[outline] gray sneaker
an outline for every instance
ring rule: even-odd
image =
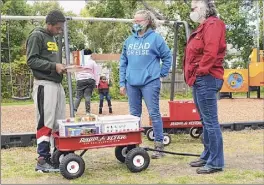
[[[54,167],[49,159],[45,159],[44,157],[40,157],[36,160],[38,161],[36,167],[35,166],[35,171],[45,173],[53,172],[57,172],[61,171],[59,169]]]
[[[155,150],[151,156],[152,159],[158,159],[163,157],[166,155],[162,152],[156,151]],[[155,142],[154,145],[154,149],[162,151],[164,150],[164,146],[163,142]]]

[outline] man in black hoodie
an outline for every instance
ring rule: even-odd
[[[27,52],[27,64],[32,70],[34,78],[34,85],[32,94],[36,110],[37,126],[37,131],[36,135],[37,141],[37,151],[38,155],[37,164],[35,170],[44,172],[59,171],[52,164],[50,161],[51,154],[50,153],[50,144],[54,142],[52,137],[51,139],[51,131],[58,131],[58,125],[56,122],[57,119],[65,119],[65,93],[61,83],[63,77],[62,73],[66,72],[64,65],[60,63],[58,52],[59,50],[54,36],[62,33],[65,20],[66,20],[63,14],[58,10],[52,10],[46,17],[46,28],[37,28],[32,31],[29,36],[26,44]]]

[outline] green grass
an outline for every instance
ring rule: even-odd
[[[132,173],[127,169],[126,165],[119,162],[115,159],[114,152],[114,148],[96,149],[90,150],[82,157],[85,161],[86,167],[84,174],[80,178],[69,181],[63,178],[60,173],[41,174],[34,172],[36,152],[36,147],[3,149],[1,153],[1,165],[2,183],[21,183],[32,184],[45,183],[56,184],[60,183],[83,184],[159,184],[238,184],[246,184],[258,183],[260,184],[264,182],[263,163],[263,130],[245,130],[238,132],[223,132],[226,167],[223,172],[209,175],[197,175],[194,168],[189,167],[188,163],[197,157],[176,156],[167,154],[165,157],[159,160],[151,160],[149,167],[145,171],[138,173]],[[189,153],[200,154],[203,147],[199,140],[194,139],[187,135],[172,135],[172,143],[165,149],[169,151]],[[145,139],[145,135],[142,146],[153,146],[152,142]],[[76,153],[79,154],[78,150]]]

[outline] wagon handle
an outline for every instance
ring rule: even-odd
[[[155,151],[159,152],[164,153],[175,155],[190,156],[200,157],[200,155],[196,154],[184,153],[180,153],[172,152],[161,150],[154,149],[147,147],[143,147],[144,150],[149,151]]]

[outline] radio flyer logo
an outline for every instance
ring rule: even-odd
[[[199,121],[192,121],[188,122],[172,122],[171,121],[170,126],[185,125],[201,125],[201,122]]]
[[[89,144],[101,144],[112,143],[116,143],[121,141],[127,139],[127,136],[125,135],[112,135],[108,136],[102,136],[86,137],[80,138],[80,142],[78,143]]]

